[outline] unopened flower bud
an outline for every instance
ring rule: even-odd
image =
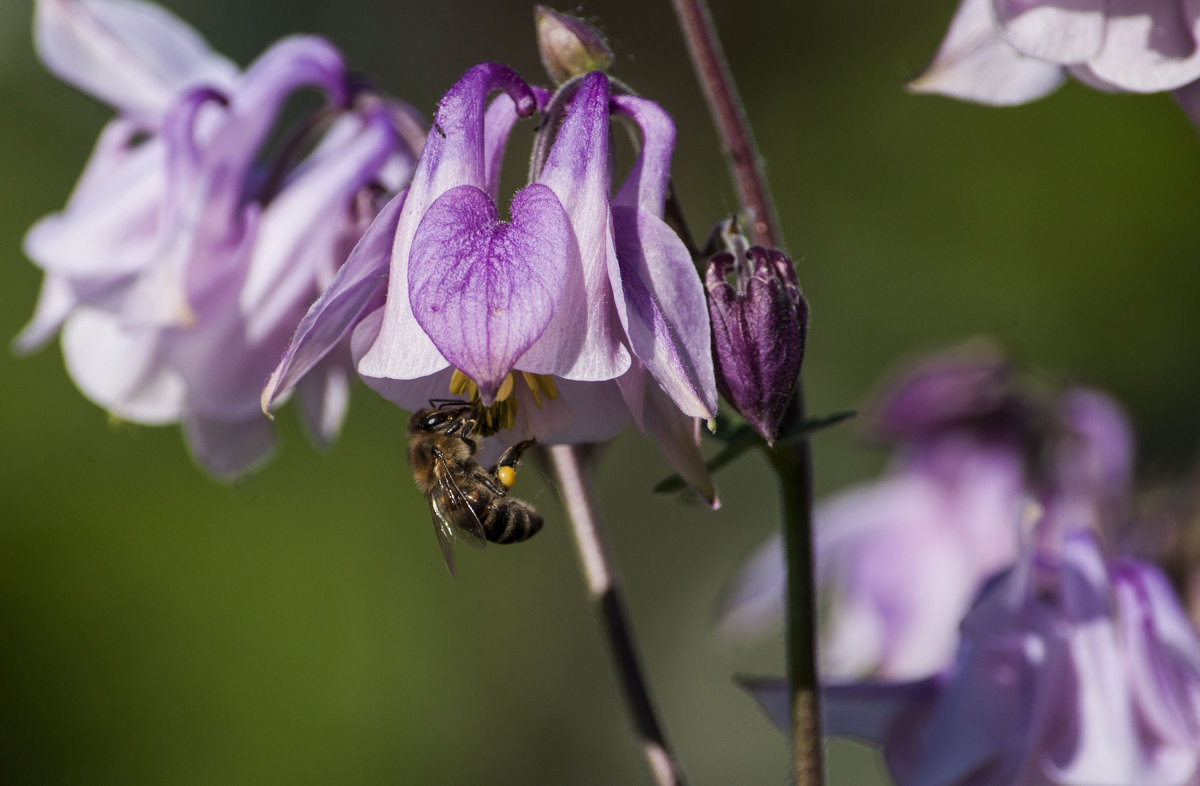
[[[722,251],[711,258],[706,271],[706,282],[717,384],[720,391],[742,416],[769,442],[773,441],[794,389],[803,357],[808,321],[808,306],[802,296],[791,260],[780,251],[755,245],[742,256]]]
[[[540,54],[543,65],[556,85],[560,85],[575,77],[597,70],[607,71],[613,66],[613,56],[603,36],[596,28],[579,18],[557,12],[545,6],[539,5],[534,8]]]

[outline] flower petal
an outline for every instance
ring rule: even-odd
[[[1087,60],[1099,52],[1104,42],[1106,0],[991,0],[996,20],[1007,43],[1027,56],[1060,64],[1071,64]]]
[[[1200,639],[1164,575],[1154,566],[1124,559],[1112,569],[1115,596],[1121,622],[1120,634],[1129,665],[1129,673],[1139,711],[1153,731],[1163,739],[1176,744],[1194,746],[1200,737]]]
[[[671,160],[675,143],[675,127],[670,117],[658,104],[643,98],[620,94],[611,99],[616,113],[632,118],[642,131],[642,144],[635,163],[613,201],[614,205],[637,208],[655,216],[662,216],[669,184]]]
[[[563,297],[557,312],[538,343],[521,359],[521,369],[582,381],[616,379],[629,368],[630,355],[623,343],[613,309],[613,296],[609,271],[615,258],[609,207],[609,155],[608,80],[602,73],[592,73],[581,79],[538,181],[553,189],[570,218],[571,243]]]
[[[471,185],[486,191],[488,187],[489,161],[495,158],[495,149],[485,145],[485,99],[492,90],[502,90],[508,95],[499,101],[512,100],[518,116],[528,116],[536,109],[537,101],[531,88],[509,68],[495,63],[480,63],[468,70],[440,101],[434,125],[428,136],[414,175],[397,228],[393,246],[385,311],[373,344],[366,348],[359,361],[358,370],[361,376],[382,379],[414,379],[427,376],[445,367],[446,361],[413,316],[408,290],[409,283],[408,266],[414,235],[427,208],[450,188],[461,185]]]
[[[402,192],[384,206],[330,284],[300,322],[290,343],[262,392],[261,405],[264,411],[269,411],[273,403],[282,397],[322,359],[368,313],[381,306],[395,229],[407,192]]]
[[[231,62],[214,52],[197,32],[157,4],[126,0],[38,0],[35,11],[35,41],[40,58],[53,74],[124,112],[136,115],[153,128],[178,93],[200,82],[220,87],[231,84],[238,70]]]
[[[359,127],[338,146],[322,146],[270,204],[262,215],[245,282],[239,294],[239,308],[246,318],[248,338],[252,341],[271,331],[275,323],[312,301],[317,276],[325,269],[334,269],[342,261],[334,259],[341,234],[350,217],[350,209],[355,194],[368,183],[387,159],[397,140],[385,116],[376,114],[365,118],[345,117],[345,122]],[[333,134],[339,130],[336,126],[327,133]]]
[[[1012,105],[1025,103],[1044,96],[1056,89],[1066,78],[1060,66],[1023,55],[1006,42],[993,20],[988,0],[963,0],[933,61],[924,72],[908,84],[909,90],[919,93],[933,93],[993,105]]]
[[[82,307],[64,325],[62,339],[64,361],[73,381],[88,398],[119,417],[144,424],[162,424],[172,422],[178,418],[184,406],[185,385],[182,377],[169,368],[158,330],[124,328],[117,317]]]
[[[349,366],[349,352],[337,357],[327,357],[314,372],[305,376],[297,386],[297,397],[300,407],[301,421],[311,442],[321,449],[325,449],[335,441],[340,431],[349,404],[352,370]]]
[[[711,353],[711,336],[704,290],[687,250],[674,231],[659,218],[631,208],[622,207],[613,209],[617,256],[609,274],[617,293],[616,307],[633,351],[684,414],[694,417],[711,418],[716,412],[716,388]]]
[[[40,219],[27,233],[24,240],[24,252],[44,270],[70,276],[93,277],[97,276],[114,277],[140,270],[153,260],[157,245],[166,181],[165,176],[166,150],[160,139],[153,138],[133,148],[129,144],[137,130],[131,123],[117,120],[105,127],[81,178],[64,210]]]
[[[668,463],[686,483],[690,489],[715,510],[721,508],[716,489],[699,448],[701,420],[681,413],[674,403],[654,381],[648,381],[646,385],[646,406],[644,412],[645,427],[661,450]]]
[[[1103,49],[1086,63],[1090,69],[1101,80],[1132,92],[1156,92],[1178,88],[1200,78],[1200,48],[1196,45],[1200,32],[1200,3],[1189,0],[1107,0],[1107,23]]]
[[[190,410],[182,417],[182,425],[188,449],[196,463],[219,480],[232,481],[261,466],[271,457],[276,445],[276,436],[269,420],[257,413],[243,420],[225,420],[207,417]]]
[[[569,220],[551,189],[535,183],[522,190],[512,199],[512,223],[500,224],[495,206],[488,194],[475,186],[463,185],[445,192],[426,212],[414,237],[408,273],[410,300],[415,318],[445,358],[477,383],[484,402],[489,403],[518,358],[536,341],[549,323],[560,300],[568,256]]]

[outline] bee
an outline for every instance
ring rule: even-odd
[[[524,541],[539,532],[544,520],[534,507],[525,501],[508,496],[507,490],[515,481],[515,471],[524,451],[535,444],[535,440],[525,440],[507,448],[494,466],[485,470],[472,458],[478,449],[477,439],[489,436],[482,422],[480,405],[458,400],[434,400],[430,407],[415,412],[408,421],[409,460],[417,486],[425,493],[443,559],[451,574],[456,575],[454,544],[460,540],[481,549],[487,541],[504,544]]]

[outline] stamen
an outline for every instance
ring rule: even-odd
[[[541,397],[539,393],[537,381],[535,375],[522,371],[523,378],[530,391],[536,407],[540,409],[542,405]]]
[[[483,436],[489,436],[500,430],[510,430],[515,426],[519,405],[516,395],[516,372],[507,375],[501,384],[494,402],[488,407],[480,407],[480,418]],[[521,371],[521,376],[531,395],[536,406],[540,409],[543,404],[543,398],[547,400],[555,400],[558,395],[556,384],[551,376]],[[455,369],[449,383],[449,390],[451,395],[464,398],[473,403],[480,403],[480,396],[477,384],[460,370]]]
[[[514,386],[514,379],[512,373],[509,373],[502,382],[496,394],[496,399],[498,402],[507,400],[512,394]]]
[[[457,396],[467,395],[470,390],[469,397],[472,401],[478,398],[478,392],[474,382],[460,370],[455,369],[449,384],[449,390],[452,395]]]

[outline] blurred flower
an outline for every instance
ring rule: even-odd
[[[1200,16],[1192,6],[1179,0],[1131,0],[1121,3],[1088,0],[1066,3],[1056,0],[963,0],[931,66],[909,85],[916,92],[931,92],[996,105],[1019,104],[1044,96],[1062,83],[1067,73],[1098,89],[1145,93],[1176,90],[1200,79]],[[1189,89],[1179,96],[1187,109],[1193,90]]]
[[[1024,464],[1028,435],[1013,381],[1011,363],[988,346],[971,346],[930,359],[907,372],[875,404],[874,434],[897,441],[894,465],[882,479],[851,488],[820,504],[815,511],[817,580],[824,610],[819,650],[821,673],[827,678],[915,679],[942,671],[952,659],[958,643],[957,626],[983,581],[1016,560],[1020,518],[1029,495]],[[728,635],[749,635],[781,622],[786,578],[781,540],[776,536],[762,546],[736,578],[722,605],[720,628]]]
[[[1195,784],[1200,776],[1200,639],[1160,571],[1144,562],[1105,559],[1099,543],[1126,517],[1133,442],[1125,417],[1111,400],[1096,392],[1075,389],[1053,397],[1038,396],[996,355],[958,353],[928,361],[905,375],[876,409],[876,433],[901,439],[901,472],[867,490],[848,493],[834,519],[845,533],[846,550],[839,555],[818,530],[818,569],[831,608],[822,648],[824,706],[827,731],[881,745],[892,776],[900,786],[1105,786]],[[947,521],[984,530],[931,536],[928,522],[946,514],[921,493],[920,480],[957,477],[969,495]],[[782,680],[743,681],[776,724],[787,724],[788,691]],[[995,556],[997,543],[1006,556],[989,566],[1009,568],[989,579],[978,567],[980,555]],[[767,589],[761,565],[738,588]],[[1036,514],[1018,526],[1017,508]],[[970,610],[952,612],[965,597]]]
[[[37,312],[17,341],[18,349],[32,350],[61,330],[67,371],[85,394],[119,418],[150,424],[181,422],[192,454],[211,474],[234,477],[264,460],[274,445],[274,431],[258,409],[258,393],[308,304],[331,277],[378,208],[377,196],[406,180],[416,155],[399,131],[413,126],[411,110],[396,102],[353,92],[340,54],[321,38],[297,37],[278,41],[241,75],[181,21],[154,5],[76,0],[38,0],[35,33],[42,59],[61,77],[115,106],[121,114],[107,126],[66,209],[37,223],[26,236],[25,251],[47,273]],[[300,389],[306,425],[319,442],[335,437],[346,403],[346,360],[333,357]],[[284,101],[302,88],[317,88],[326,106],[291,130],[291,142],[265,156],[264,144],[277,126]]]
[[[1157,784],[1179,786],[1195,783],[1200,771],[1200,728],[1196,706],[1200,690],[1200,642],[1159,571],[1147,565],[1124,560],[1106,568],[1092,532],[1078,531],[1067,538],[1057,555],[1037,554],[989,585],[963,623],[963,641],[955,666],[935,683],[872,687],[868,693],[855,686],[830,686],[826,693],[837,726],[830,730],[882,743],[891,772],[900,785],[1040,784]]]
[[[705,279],[713,338],[713,351],[718,389],[733,406],[769,443],[773,442],[793,393],[802,362],[807,329],[808,307],[801,294],[792,261],[780,251],[752,245],[743,255],[727,251],[716,254],[709,261]]]
[[[555,96],[529,86],[504,65],[485,63],[472,67],[443,98],[409,189],[384,210],[337,277],[306,316],[262,397],[265,407],[304,375],[332,344],[350,330],[359,373],[372,388],[409,410],[446,395],[478,397],[505,440],[535,437],[544,443],[599,440],[611,436],[632,418],[660,438],[669,459],[675,449],[699,458],[693,437],[683,438],[677,424],[712,415],[716,402],[703,290],[684,245],[662,219],[675,131],[667,115],[652,102],[630,96],[611,96],[608,77],[595,71],[563,87]],[[512,123],[541,107],[547,112],[535,151],[535,179],[512,199],[510,222],[499,222],[496,204],[499,169]],[[615,196],[610,195],[609,113],[627,114],[642,128],[644,145],[629,175]],[[387,279],[385,304],[373,306],[384,275]],[[494,90],[504,91],[485,111],[484,98]]]

